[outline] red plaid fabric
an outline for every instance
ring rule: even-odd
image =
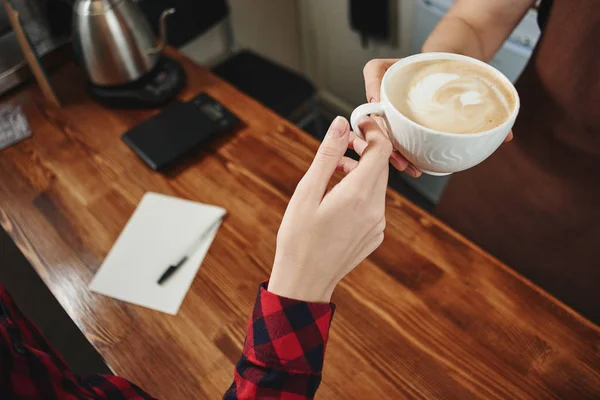
[[[39,400],[62,399],[114,399],[143,400],[152,398],[135,385],[120,377],[109,375],[78,376],[70,371],[63,359],[51,346],[36,326],[28,319],[0,284],[0,400],[24,399]]]
[[[266,290],[266,282],[260,288],[249,325],[241,359],[237,363],[234,375],[234,383],[223,398],[227,400],[242,399],[304,400],[313,398],[320,383],[325,350],[330,326],[335,308],[334,304],[308,303],[276,296]]]
[[[301,400],[313,398],[320,381],[325,348],[334,307],[328,304],[313,304],[282,298],[268,292],[264,283],[260,288],[241,358],[237,364],[233,384],[225,395],[225,399],[260,399]],[[153,398],[131,382],[113,375],[95,375],[79,376],[70,371],[63,359],[50,345],[36,326],[28,320],[0,284],[0,400],[25,399],[37,400],[64,399],[99,399],[140,400]]]

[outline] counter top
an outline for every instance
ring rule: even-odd
[[[189,81],[180,98],[187,101],[203,90],[232,110],[244,124],[164,175],[150,171],[120,139],[121,134],[158,111],[108,110],[86,97],[83,74],[72,62],[51,75],[63,109],[47,104],[34,84],[0,101],[22,104],[33,131],[33,137],[0,153],[0,223],[23,252],[50,290],[115,373],[130,379],[155,396],[171,400],[218,398],[231,383],[234,363],[239,357],[246,327],[259,282],[268,277],[274,255],[276,233],[288,201],[318,147],[318,141],[184,57],[169,50],[186,68]],[[600,329],[393,191],[388,190],[386,239],[381,247],[341,283],[333,298],[338,307],[332,327],[319,399],[479,398],[484,399],[567,399],[600,398]],[[144,193],[149,190],[225,207],[229,212],[177,316],[170,316],[92,293],[87,286]]]

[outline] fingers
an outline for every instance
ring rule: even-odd
[[[408,160],[397,151],[393,151],[390,158],[390,162],[398,171],[407,173],[410,176],[414,178],[419,178],[422,174],[422,172],[411,164]]]
[[[384,169],[387,171],[389,158],[392,152],[392,146],[388,137],[382,131],[374,120],[370,118],[366,118],[361,121],[360,126],[361,131],[365,134],[367,145],[363,152],[358,165],[354,172],[354,176],[365,184],[370,183],[369,187],[375,184],[376,178]]]
[[[380,116],[376,115],[371,115],[371,116],[376,122],[383,132],[388,132],[388,127],[384,118]]]
[[[414,178],[418,178],[422,175],[422,171],[421,171],[415,167],[411,164],[410,163],[404,171],[406,173],[410,176]]]
[[[373,59],[366,64],[363,70],[363,72],[365,83],[366,94],[368,102],[379,101],[380,99],[380,90],[381,82],[385,73],[389,67],[395,63],[398,59]]]
[[[398,59],[373,59],[366,64],[363,70],[367,98],[369,102],[380,101],[380,92],[381,82],[385,73]],[[421,176],[422,172],[413,166],[398,152],[393,152],[390,160],[391,164],[399,171],[404,171],[413,178],[417,178]],[[351,138],[351,146],[360,156],[366,147],[366,142],[360,142]],[[512,139],[512,131],[507,138],[506,142]],[[382,125],[382,129],[386,128]]]
[[[337,167],[337,171],[341,171],[347,174],[354,170],[358,165],[358,161],[348,157],[343,157],[340,161]]]
[[[301,182],[300,187],[310,191],[308,195],[320,200],[324,194],[331,177],[340,163],[348,147],[350,127],[347,120],[342,117],[337,117],[332,123],[323,141],[320,146],[312,163]]]
[[[413,178],[417,178],[421,176],[422,172],[416,168],[403,156],[399,152],[394,150],[390,157],[390,162],[398,171],[405,172]],[[367,142],[361,138],[357,136],[354,132],[350,132],[350,139],[348,147],[354,150],[358,155],[362,155],[364,151],[367,146]]]
[[[410,165],[409,161],[397,151],[393,151],[390,158],[390,162],[397,170],[401,171],[405,171]]]
[[[364,151],[367,146],[367,142],[355,133],[351,131],[349,137],[349,141],[348,148],[352,149],[360,156],[362,155]]]
[[[514,137],[512,129],[508,134],[504,141],[506,144],[506,142],[510,142]]]

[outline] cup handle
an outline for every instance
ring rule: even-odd
[[[367,103],[359,106],[352,112],[350,120],[352,129],[358,136],[364,139],[365,138],[358,126],[359,121],[364,117],[371,114],[383,115],[384,111],[384,106],[380,103]]]

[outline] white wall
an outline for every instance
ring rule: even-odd
[[[235,43],[237,47],[250,48],[256,52],[306,75],[315,83],[325,101],[335,106],[340,112],[349,113],[354,106],[364,101],[364,91],[362,69],[365,63],[372,58],[389,57],[400,57],[406,55],[409,49],[412,29],[411,20],[414,10],[414,0],[397,0],[396,24],[397,24],[395,44],[371,44],[363,50],[359,35],[350,30],[348,0],[229,0]],[[182,48],[183,52],[201,64],[211,65],[223,58],[227,53],[227,36],[225,26],[221,24]]]
[[[222,22],[206,33],[196,38],[180,48],[180,51],[201,65],[209,66],[214,64],[225,56],[227,52],[227,38],[226,27]]]
[[[371,44],[363,49],[359,35],[350,29],[348,0],[301,0],[299,4],[302,35],[302,47],[306,73],[317,85],[324,100],[334,104],[341,111],[348,113],[357,105],[365,101],[362,70],[366,62],[374,58],[397,58],[407,55],[409,51],[412,28],[411,20],[414,13],[414,0],[397,0],[395,20],[396,30],[395,44]]]
[[[323,99],[342,112],[347,113],[356,105],[364,101],[364,91],[362,69],[365,63],[373,58],[406,56],[410,47],[412,27],[411,20],[414,13],[414,0],[397,0],[396,25],[396,38],[393,45],[371,43],[363,50],[359,35],[350,30],[348,0],[229,0],[235,43],[237,47],[252,49],[258,53],[308,76],[317,86]],[[220,60],[227,54],[227,37],[225,25],[221,24],[182,48],[183,52],[201,64],[211,65]]]
[[[302,0],[229,0],[235,45],[239,48],[248,48],[281,64],[298,71],[302,71],[302,56],[300,40],[299,12],[297,2]],[[184,53],[201,64],[210,65],[223,58],[228,52],[228,47],[227,33],[225,24],[220,24],[209,32],[189,43],[181,49]]]
[[[263,55],[295,70],[300,72],[302,68],[302,62],[298,2],[304,0],[229,0],[231,6],[235,40],[240,47],[250,48]]]

